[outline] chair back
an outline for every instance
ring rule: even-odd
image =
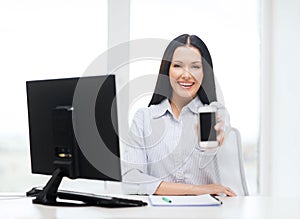
[[[243,158],[242,154],[241,139],[239,131],[235,128],[231,128],[223,144],[219,149],[217,156],[218,165],[219,167],[221,184],[229,187],[240,196],[245,196],[249,195],[246,180],[244,168]]]

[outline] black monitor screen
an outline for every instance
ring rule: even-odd
[[[32,173],[45,174],[52,175],[56,168],[61,168],[64,172],[64,176],[72,178],[82,178],[121,181],[119,153],[119,138],[118,138],[116,94],[115,79],[114,75],[99,76],[33,81],[26,82],[28,107],[31,161]]]

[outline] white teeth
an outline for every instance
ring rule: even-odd
[[[194,83],[192,82],[178,82],[179,85],[186,87],[192,86]]]

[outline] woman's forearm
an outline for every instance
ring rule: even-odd
[[[198,185],[186,184],[167,182],[162,182],[158,187],[154,194],[159,195],[191,195],[212,194],[219,194],[221,193],[230,196],[236,196],[236,194],[228,187],[222,186],[224,185],[216,184]]]
[[[162,182],[158,187],[155,193],[157,195],[194,195],[196,189],[195,187],[197,186],[189,184],[184,184],[168,182]]]

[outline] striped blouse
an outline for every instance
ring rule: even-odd
[[[217,149],[208,151],[202,151],[198,144],[198,139],[196,129],[198,108],[204,105],[197,97],[183,108],[178,119],[173,115],[169,101],[166,99],[159,104],[138,110],[134,117],[130,130],[129,139],[123,154],[122,171],[123,191],[127,194],[153,194],[162,181],[192,184],[204,184],[219,183],[219,171],[216,158]]]

